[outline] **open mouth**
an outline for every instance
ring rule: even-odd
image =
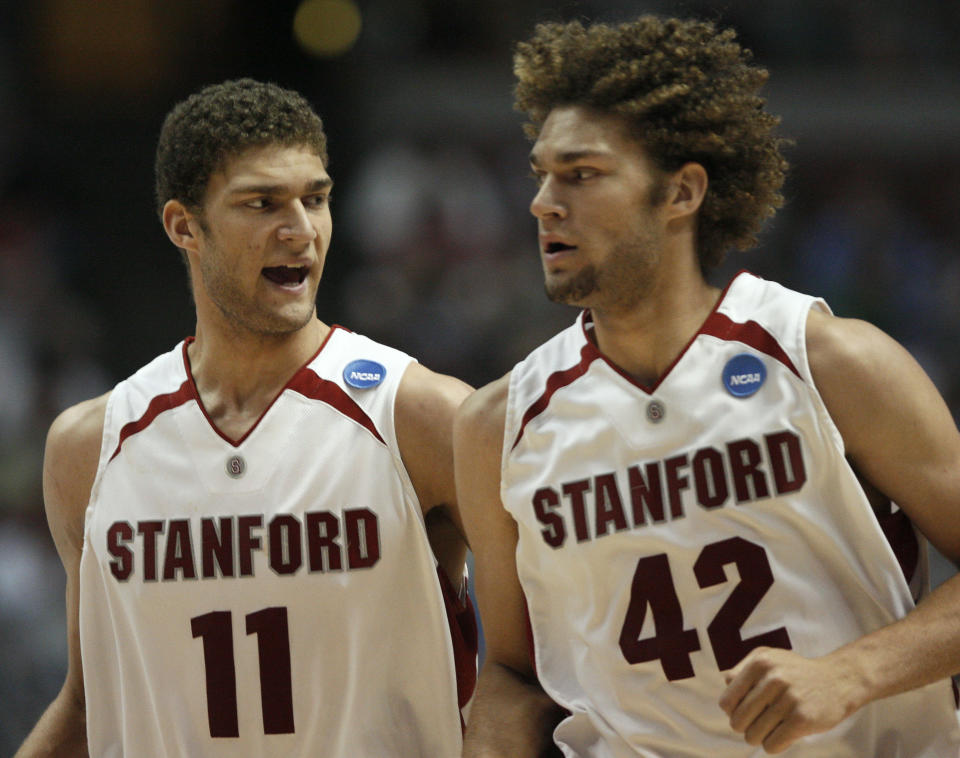
[[[306,278],[308,271],[307,266],[277,266],[273,267],[267,267],[262,270],[263,276],[273,283],[289,286],[301,284]]]
[[[564,243],[558,242],[550,242],[545,247],[545,252],[549,254],[561,252],[572,249],[575,247]]]

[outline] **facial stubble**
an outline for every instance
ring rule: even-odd
[[[613,246],[602,266],[592,262],[585,265],[565,279],[545,279],[545,289],[548,299],[554,302],[582,307],[600,307],[610,309],[628,308],[646,296],[654,286],[655,274],[661,260],[663,239],[650,222],[649,208],[648,212],[639,215],[634,229]]]

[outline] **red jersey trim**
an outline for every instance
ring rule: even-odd
[[[518,445],[529,422],[545,410],[555,392],[571,383],[584,374],[591,363],[598,359],[602,360],[625,379],[647,394],[653,394],[700,335],[706,335],[729,341],[738,341],[767,355],[783,364],[798,377],[802,377],[790,358],[772,335],[756,322],[751,320],[744,323],[736,322],[718,311],[735,280],[742,275],[752,275],[745,271],[740,271],[730,280],[705,320],[660,378],[651,386],[644,385],[628,374],[602,354],[594,342],[587,325],[593,320],[589,311],[581,312],[581,327],[586,341],[580,352],[580,361],[570,368],[556,372],[548,378],[544,392],[525,412],[511,450]]]
[[[462,712],[473,696],[477,680],[477,658],[479,646],[479,635],[475,611],[469,594],[465,593],[461,599],[443,568],[437,565],[438,578],[445,607],[453,652],[457,687],[458,703],[461,713],[461,729],[465,728]]]
[[[601,353],[588,328],[588,324],[592,323],[592,313],[588,310],[583,310],[579,317],[581,329],[585,342],[580,352],[580,362],[571,368],[556,372],[549,377],[543,395],[528,408],[522,419],[519,431],[511,449],[515,449],[522,437],[526,426],[531,420],[545,410],[553,394],[558,390],[570,384],[585,373],[590,364],[599,358],[629,382],[650,395],[670,373],[674,366],[687,351],[700,333],[700,329],[691,338],[661,377],[652,387],[644,385],[625,372]],[[715,314],[737,276],[745,272],[739,272],[726,286],[708,317],[707,322]]]
[[[724,314],[714,312],[708,318],[701,328],[700,333],[729,341],[737,341],[762,352],[780,362],[795,374],[798,378],[802,378],[799,372],[791,360],[774,337],[755,321],[748,321],[744,323],[735,322]]]
[[[894,512],[888,503],[886,512],[875,513],[877,519],[883,533],[893,551],[903,573],[905,579],[908,584],[912,581],[918,567],[920,546],[911,521],[904,511],[900,510]]]
[[[291,389],[305,396],[326,402],[370,431],[380,442],[385,444],[383,439],[369,418],[350,397],[336,385],[328,382],[336,391],[317,389],[317,385],[326,382],[307,368],[323,350],[337,329],[348,330],[338,325],[333,325],[315,353],[283,388],[246,433],[238,440],[229,439],[211,419],[201,401],[193,378],[188,352],[189,345],[196,339],[188,336],[182,344],[182,357],[186,378],[176,391],[152,398],[145,412],[139,419],[127,423],[121,428],[117,446],[108,462],[113,460],[119,453],[124,442],[130,437],[144,430],[163,412],[195,400],[200,410],[213,430],[224,440],[235,447],[239,446],[257,427],[262,419],[286,389]],[[338,398],[336,390],[343,396]]]
[[[588,327],[592,322],[592,314],[588,309],[583,312],[581,318],[581,326],[584,336],[591,350],[613,370],[630,383],[650,396],[672,372],[674,368],[680,361],[703,331],[704,326],[716,315],[734,282],[743,274],[751,275],[747,271],[741,270],[727,283],[710,312],[699,329],[695,332],[662,374],[651,386],[642,383],[626,372],[601,353],[593,335]]]
[[[196,340],[192,336],[185,339],[182,352],[184,367],[189,381],[193,387],[198,406],[210,426],[217,435],[234,447],[239,447],[247,437],[251,435],[269,411],[286,389],[290,388],[290,382],[282,388],[264,410],[253,424],[239,439],[235,440],[223,433],[209,415],[200,397],[194,381],[188,351],[189,345]],[[292,382],[318,357],[330,340],[337,329],[343,329],[337,325],[332,325],[318,349],[301,367],[294,375]]]
[[[162,413],[177,407],[196,398],[192,382],[188,377],[175,392],[159,395],[151,399],[145,412],[139,419],[127,423],[120,430],[117,447],[109,459],[111,461],[118,455],[123,444],[129,437],[144,430]]]
[[[560,389],[572,383],[586,372],[590,364],[601,355],[589,341],[581,349],[579,362],[570,368],[555,372],[548,377],[545,391],[527,410],[522,418],[519,430],[511,449],[514,449],[521,440],[527,424],[546,409],[554,393]]]
[[[382,444],[386,444],[383,438],[370,418],[356,402],[336,383],[322,378],[311,370],[307,369],[301,371],[284,387],[306,397],[326,403],[342,414],[365,428]]]

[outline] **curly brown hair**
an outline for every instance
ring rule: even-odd
[[[751,64],[752,54],[738,43],[734,29],[719,30],[707,21],[642,16],[635,21],[617,25],[597,24],[585,27],[579,22],[538,24],[531,39],[517,44],[514,57],[515,107],[531,119],[523,128],[534,140],[553,107],[575,104],[625,116],[631,129],[656,165],[664,171],[674,171],[690,160],[702,164],[709,176],[709,187],[699,214],[698,253],[703,270],[720,264],[729,248],[748,249],[756,244],[759,227],[784,203],[780,191],[788,165],[780,151],[787,141],[773,134],[780,119],[763,110],[765,101],[757,93],[768,78],[767,70]]]
[[[167,201],[175,198],[191,209],[200,211],[210,176],[222,167],[226,160],[252,147],[268,145],[305,146],[321,158],[324,166],[328,166],[327,143],[321,119],[302,95],[277,85],[244,78],[207,86],[176,105],[168,114],[161,129],[155,161],[155,196],[158,214],[162,215],[163,208]]]

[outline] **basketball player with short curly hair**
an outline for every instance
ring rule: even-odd
[[[538,222],[541,259],[549,298],[581,308],[577,321],[463,404],[454,423],[458,498],[472,549],[487,650],[465,744],[468,758],[536,758],[555,745],[568,758],[754,758],[765,752],[809,758],[880,756],[956,758],[960,739],[951,674],[960,670],[960,577],[930,593],[922,534],[951,559],[960,560],[960,436],[945,402],[911,355],[869,323],[834,317],[824,302],[742,271],[721,290],[704,277],[731,248],[746,249],[778,206],[786,165],[772,117],[758,92],[767,77],[729,31],[707,22],[649,17],[618,25],[544,24],[515,50],[516,104],[529,115],[530,162],[539,186],[530,208]]]
[[[176,106],[163,124],[156,159],[156,203],[166,234],[186,259],[197,315],[196,332],[102,396],[69,408],[54,421],[47,439],[43,488],[50,529],[67,573],[68,672],[64,687],[16,755],[117,757],[326,756],[330,758],[456,756],[462,745],[462,714],[475,680],[476,628],[464,587],[466,550],[456,504],[452,460],[452,420],[469,388],[457,379],[433,373],[402,353],[317,318],[316,296],[332,232],[326,139],[320,119],[301,95],[274,85],[243,79],[206,87]]]

